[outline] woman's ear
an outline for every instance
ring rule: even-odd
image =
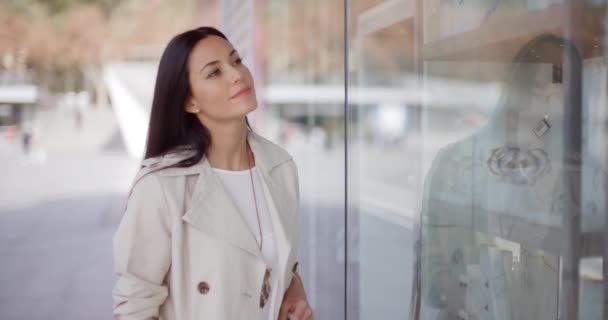
[[[196,114],[200,112],[200,108],[196,105],[196,103],[193,99],[189,98],[187,102],[185,108],[185,110],[186,112]]]

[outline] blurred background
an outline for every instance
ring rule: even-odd
[[[286,148],[294,157],[300,172],[301,208],[300,269],[316,319],[608,319],[608,233],[606,225],[608,214],[608,127],[606,45],[607,0],[19,0],[0,0],[0,319],[109,319],[112,311],[112,237],[123,212],[127,192],[142,158],[158,61],[166,44],[175,34],[200,25],[214,25],[226,34],[254,75],[259,104],[249,118],[256,131]]]

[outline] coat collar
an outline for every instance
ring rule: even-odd
[[[268,174],[277,166],[291,159],[291,155],[283,149],[265,138],[250,130],[247,138],[255,158],[257,167],[264,170]],[[160,169],[159,175],[164,176],[173,176],[199,174],[203,170],[207,159],[204,157],[198,164],[185,168],[164,168],[172,165],[193,155],[193,151],[181,151],[177,150],[161,156],[149,158],[142,161],[142,167],[147,167],[153,170],[156,168]]]

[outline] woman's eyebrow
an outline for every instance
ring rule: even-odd
[[[220,62],[217,60],[213,60],[215,61],[212,61],[206,64],[201,68],[200,72],[202,72],[207,66],[212,65]],[[233,49],[228,56],[229,57],[230,57],[234,54],[237,52],[235,51],[237,50]]]

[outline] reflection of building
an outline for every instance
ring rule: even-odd
[[[38,87],[32,84],[28,77],[24,74],[5,73],[0,73],[0,127],[5,126],[13,126],[18,125],[30,118],[34,108],[38,102],[39,96]]]

